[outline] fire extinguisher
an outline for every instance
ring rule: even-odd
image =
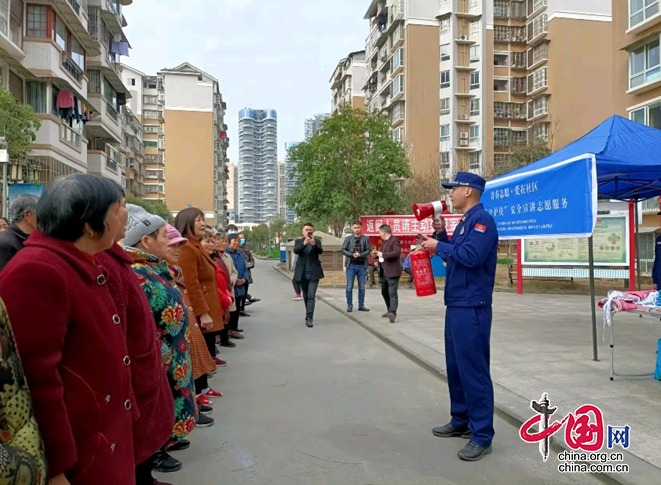
[[[434,295],[437,293],[436,284],[433,274],[429,252],[425,250],[415,250],[410,255],[411,268],[414,280],[417,297],[421,297]]]

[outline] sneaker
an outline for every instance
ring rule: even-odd
[[[204,414],[199,414],[196,426],[201,428],[204,427],[208,427],[212,426],[215,422],[216,421],[212,418],[211,418]]]
[[[349,313],[350,313],[354,310],[353,309],[352,307],[347,307],[347,308],[346,312]]]
[[[223,396],[222,392],[216,391],[210,388],[209,389],[206,393],[203,394],[208,398],[219,398]]]
[[[242,311],[238,314],[241,316],[245,317],[249,317],[252,316],[244,311]]]
[[[213,412],[213,408],[211,406],[203,405],[198,405],[198,411],[203,414],[210,414]]]
[[[358,311],[361,312],[369,312],[370,310],[368,308],[364,307],[360,307]]]
[[[310,319],[306,319],[306,326],[309,328],[313,328],[313,321]]]
[[[462,450],[458,452],[458,455],[461,460],[468,461],[477,461],[481,459],[484,455],[492,453],[492,446],[483,446],[476,443],[470,440],[469,442]]]
[[[244,339],[244,336],[240,333],[237,331],[230,331],[229,333],[229,337],[235,339]]]
[[[213,360],[217,367],[225,367],[227,364],[227,362],[217,357],[213,357]]]
[[[167,449],[168,452],[175,451],[182,451],[188,449],[190,446],[190,441],[186,439],[182,439],[177,442],[168,448]]]
[[[262,300],[258,298],[254,298],[254,297],[249,300],[251,303],[255,303],[260,301]]]
[[[297,294],[291,299],[294,301],[300,301],[302,300],[302,296],[301,294]]]
[[[166,452],[159,452],[154,461],[152,469],[159,472],[164,473],[170,473],[178,471],[182,468],[182,463],[178,460],[173,457]]]
[[[221,344],[222,347],[235,348],[236,346],[236,344],[230,341],[226,342]]]
[[[388,314],[388,318],[390,322],[391,323],[395,323],[396,318],[397,316],[396,314],[391,312],[391,313]]]
[[[198,397],[197,396],[197,401],[198,405],[209,406],[209,407],[213,406],[213,404],[211,400],[206,396],[203,394]]]
[[[449,423],[446,425],[434,428],[432,431],[435,436],[443,438],[452,438],[456,437],[461,438],[470,439],[471,435],[470,430],[466,429],[464,430],[456,428]]]
[[[245,331],[242,329],[237,329],[237,332],[242,333]]]

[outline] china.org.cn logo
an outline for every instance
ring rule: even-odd
[[[573,413],[569,413],[560,420],[555,420],[552,424],[549,418],[556,413],[558,408],[551,406],[547,393],[544,393],[539,401],[531,401],[531,409],[537,413],[520,427],[520,438],[527,443],[539,443],[539,450],[545,463],[549,458],[549,438],[559,431],[564,427],[564,439],[567,446],[575,452],[563,452],[558,457],[560,461],[567,462],[558,467],[560,472],[628,472],[628,464],[607,464],[607,462],[621,462],[623,458],[623,453],[599,453],[605,442],[608,449],[612,451],[616,445],[622,449],[628,449],[630,445],[630,426],[605,426],[602,412],[597,406],[590,404],[582,405]],[[538,432],[531,431],[534,425],[538,425]],[[585,462],[581,464],[569,463],[575,461]],[[589,462],[599,462],[596,466]]]

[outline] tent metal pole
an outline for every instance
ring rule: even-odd
[[[637,291],[641,291],[641,270],[640,263],[639,240],[639,202],[637,198],[635,200],[634,213],[635,211],[635,240],[636,262],[636,275]]]
[[[593,238],[591,235],[588,242],[589,256],[589,269],[590,291],[591,298],[592,328],[593,357],[593,361],[599,361],[598,355],[597,334],[596,312],[595,291],[594,255]]]

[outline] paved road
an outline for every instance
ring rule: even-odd
[[[449,407],[446,385],[322,302],[318,304],[314,329],[304,327],[303,303],[291,301],[292,287],[266,262],[258,263],[253,293],[263,300],[248,308],[253,317],[241,319],[246,338],[222,354],[230,364],[219,372],[211,384],[226,394],[215,406],[216,426],[193,431],[191,448],[175,455],[185,463],[180,473],[158,476],[176,485],[208,484],[321,485],[441,485],[449,484],[545,485],[601,483],[588,476],[559,474],[554,462],[543,463],[536,446],[523,444],[514,427],[497,419],[494,453],[476,463],[461,462],[456,455],[466,442],[458,439],[446,440],[433,437],[430,428],[448,421]]]

